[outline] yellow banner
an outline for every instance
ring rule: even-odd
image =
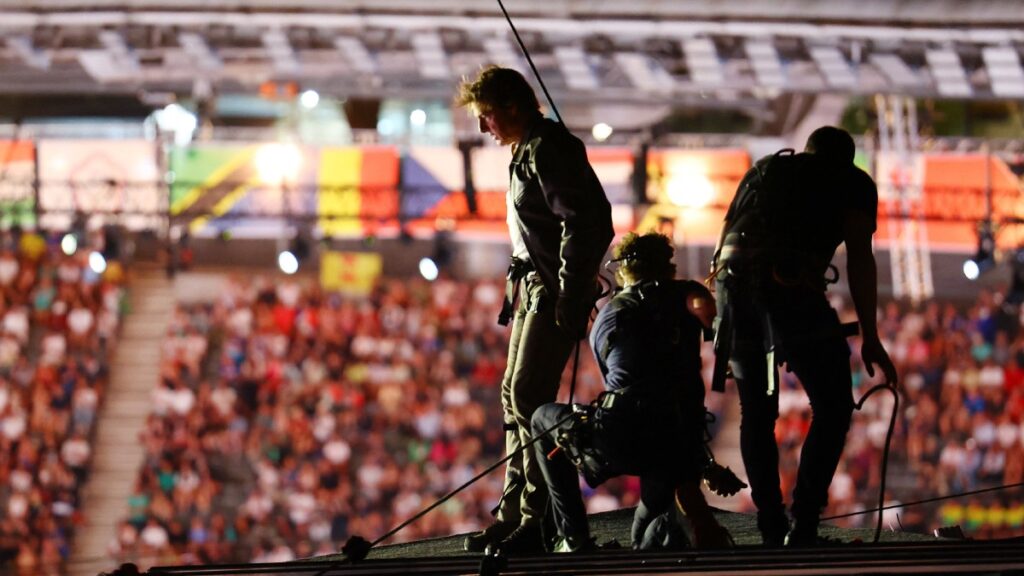
[[[372,253],[342,252],[330,251],[322,254],[320,263],[321,277],[321,285],[325,290],[342,292],[357,295],[369,295],[382,272],[382,258],[380,254]]]

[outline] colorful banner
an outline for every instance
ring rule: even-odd
[[[419,218],[429,216],[436,212],[437,207],[450,196],[464,195],[465,184],[462,153],[456,148],[448,147],[413,147],[401,157],[402,215],[407,218]],[[461,217],[468,215],[468,205],[466,211],[452,216]]]
[[[34,209],[35,205],[35,152],[34,143],[30,141],[0,141],[0,226],[6,228],[16,224],[23,227],[32,227],[35,223]]]
[[[875,237],[883,247],[893,236],[881,223],[887,220],[897,224],[902,220],[915,219],[925,223],[929,248],[933,250],[969,252],[977,248],[977,224],[989,217],[990,206],[991,217],[998,227],[997,241],[1000,246],[1013,249],[1024,243],[1024,226],[1014,223],[1024,215],[1024,200],[1022,196],[1022,180],[1003,159],[993,155],[976,154],[919,154],[902,161],[880,152],[877,159],[875,178],[879,188],[879,230]]]
[[[245,146],[233,144],[209,143],[193,147],[172,149],[167,167],[174,177],[170,187],[170,212],[175,221],[186,222],[192,232],[198,232],[221,217],[223,223],[214,223],[214,228],[231,228],[233,232],[261,235],[277,234],[280,228],[274,222],[284,215],[308,215],[314,211],[317,199],[315,150],[288,144],[272,143]]]
[[[281,229],[278,223],[281,217],[306,218],[317,224],[325,236],[360,236],[383,222],[396,220],[398,212],[398,154],[393,147],[312,148],[279,143],[270,143],[247,146],[211,143],[172,151],[169,166],[175,175],[171,193],[171,214],[178,219],[186,221],[192,231],[196,232],[209,225],[251,235],[277,235]]]
[[[156,145],[152,142],[141,140],[40,140],[38,144],[40,191],[40,208],[51,213],[44,216],[43,226],[67,227],[74,212],[109,215],[108,219],[117,221],[132,229],[156,228],[165,216],[167,203],[163,177],[158,168]]]
[[[398,185],[399,173],[399,158],[396,148],[380,146],[331,148],[321,150],[318,177],[319,190],[317,210],[320,228],[326,236],[348,236],[372,233],[380,226],[390,224],[398,215],[399,203]]]
[[[341,292],[354,295],[364,296],[369,295],[382,272],[383,263],[381,254],[375,253],[364,253],[329,251],[321,254],[320,271],[321,285],[325,290]]]

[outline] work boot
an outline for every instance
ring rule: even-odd
[[[586,552],[596,550],[597,546],[593,537],[575,537],[567,535],[565,536],[559,536],[556,541],[554,546],[553,551],[557,553],[569,553]]]
[[[789,528],[789,521],[784,511],[779,512],[757,513],[757,526],[762,536],[763,546],[767,548],[780,548],[784,546]]]
[[[797,548],[810,547],[814,547],[819,544],[818,529],[819,522],[817,518],[809,519],[798,519],[794,520],[793,526],[785,537],[785,546]]]
[[[526,525],[520,525],[513,530],[508,536],[497,544],[497,549],[499,554],[507,556],[516,555],[522,555],[541,554],[546,552],[542,535],[542,531],[540,526],[536,524],[530,524]]]
[[[482,531],[466,536],[464,540],[464,549],[469,552],[484,552],[488,546],[496,544],[503,540],[516,529],[519,523],[506,521],[496,521]]]

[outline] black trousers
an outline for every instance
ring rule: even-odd
[[[787,368],[797,376],[810,401],[812,416],[809,432],[802,448],[792,507],[793,517],[816,521],[828,501],[828,490],[842,454],[854,407],[848,345],[841,333],[838,318],[821,292],[781,299],[787,303],[772,307],[771,320],[777,345],[783,350]],[[769,395],[764,314],[754,309],[752,298],[734,294],[731,300],[736,337],[730,363],[739,391],[741,406],[741,452],[760,520],[784,517],[784,505],[780,487],[779,454],[775,434],[775,426],[779,413],[778,385]]]
[[[607,445],[614,443],[635,448],[631,457],[625,457],[620,461],[623,474],[635,474],[639,476],[641,485],[640,503],[635,512],[631,533],[634,544],[640,542],[649,524],[660,515],[671,509],[674,497],[674,490],[679,474],[664,462],[665,458],[657,458],[647,450],[640,449],[645,442],[641,434],[634,438],[621,436],[629,432],[622,430],[606,430],[595,430],[595,434],[616,434],[616,438],[597,438],[594,442]],[[578,471],[564,452],[553,453],[556,447],[555,437],[570,426],[570,421],[565,421],[552,432],[543,436],[534,446],[541,469],[548,488],[555,525],[560,535],[575,538],[589,538],[589,529],[583,500],[580,488]],[[550,403],[537,408],[532,419],[532,431],[535,437],[542,434],[563,420],[572,413],[572,407],[566,404]],[[674,439],[661,439],[671,444]]]

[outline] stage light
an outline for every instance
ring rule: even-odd
[[[989,221],[984,221],[979,223],[978,228],[978,247],[975,255],[964,262],[963,268],[963,272],[966,278],[970,280],[976,280],[984,273],[995,266],[995,231],[993,223]]]
[[[425,257],[420,260],[419,265],[419,272],[425,279],[431,282],[437,279],[439,272],[438,266],[432,258]]]
[[[699,208],[707,206],[714,199],[715,191],[712,183],[706,174],[706,170],[701,166],[690,163],[675,166],[671,166],[665,181],[665,191],[669,201],[678,207]]]
[[[611,126],[603,122],[599,122],[592,127],[592,137],[599,142],[603,142],[609,138],[614,131]]]
[[[410,114],[410,123],[415,126],[421,126],[425,125],[426,121],[426,112],[421,109],[414,109]]]
[[[319,94],[314,90],[307,90],[302,92],[299,99],[302,106],[307,109],[313,109],[318,105],[320,98]]]
[[[274,185],[279,185],[296,181],[302,162],[302,154],[297,146],[290,144],[271,143],[261,146],[254,155],[254,161],[258,176],[263,184]]]
[[[90,269],[98,275],[103,274],[107,267],[107,262],[103,255],[100,252],[94,251],[89,254],[89,258],[88,260]]]
[[[65,255],[70,256],[74,255],[76,253],[78,246],[78,240],[74,233],[66,233],[63,237],[60,244],[62,250]]]
[[[972,259],[966,259],[963,265],[963,273],[966,278],[973,281],[977,279],[980,275],[980,268],[977,262]]]
[[[299,261],[293,253],[287,250],[281,251],[278,256],[278,265],[280,270],[286,274],[291,275],[297,273],[299,266]]]

